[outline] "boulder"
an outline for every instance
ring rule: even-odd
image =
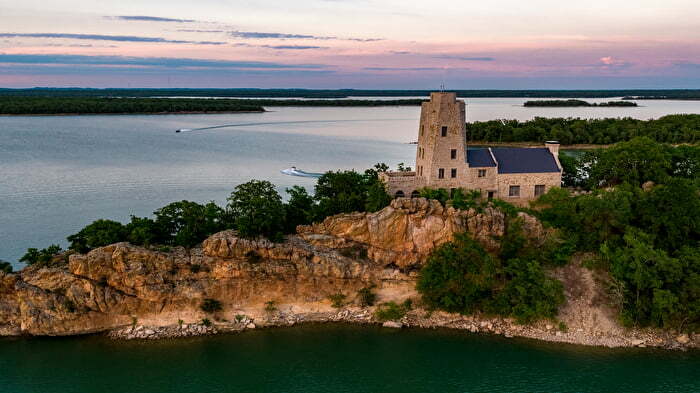
[[[403,326],[404,325],[400,322],[394,321],[387,321],[383,323],[382,326],[386,328],[402,328]]]

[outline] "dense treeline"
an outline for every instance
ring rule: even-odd
[[[204,204],[188,201],[173,202],[155,211],[152,218],[132,216],[130,222],[126,224],[111,220],[99,219],[88,225],[75,234],[68,236],[69,250],[83,254],[94,248],[125,241],[138,245],[161,247],[175,246],[192,247],[200,243],[210,235],[226,229],[236,229],[240,236],[251,238],[263,236],[274,241],[281,241],[286,233],[295,233],[296,226],[321,221],[326,217],[334,214],[358,211],[377,211],[388,205],[391,199],[378,177],[379,172],[389,169],[385,164],[378,164],[362,173],[350,171],[326,172],[318,181],[313,195],[308,194],[305,188],[297,186],[287,189],[289,200],[285,203],[273,185],[267,181],[252,180],[236,187],[229,197],[226,207],[221,207],[213,202]],[[66,255],[57,244],[43,249],[30,248],[20,261],[32,265],[44,265],[62,264],[66,262]]]
[[[670,115],[651,120],[638,120],[630,118],[614,119],[544,118],[538,117],[529,121],[507,120],[497,120],[482,122],[467,123],[467,133],[470,141],[491,142],[543,142],[549,140],[556,140],[564,144],[610,144],[629,140],[640,136],[644,136],[663,143],[695,143],[700,142],[700,115],[688,114],[684,115]]]
[[[18,97],[0,97],[0,114],[10,114],[15,115],[26,114],[30,115],[53,114],[111,114],[134,113],[167,113],[190,112],[238,112],[261,111],[265,109],[260,105],[246,100],[215,100],[193,99],[163,99],[141,98],[68,98]]]
[[[671,327],[684,330],[694,329],[700,326],[700,148],[688,146],[674,147],[660,144],[646,138],[638,138],[574,160],[570,165],[579,173],[590,177],[581,182],[583,186],[592,190],[590,194],[571,196],[566,189],[555,189],[537,200],[538,214],[543,221],[561,230],[570,247],[583,252],[594,252],[597,256],[590,264],[610,275],[611,296],[621,309],[623,321],[630,325]]]
[[[627,101],[614,101],[598,103],[591,103],[586,101],[574,99],[570,99],[566,100],[541,100],[527,101],[522,105],[525,107],[634,107],[638,106],[636,103]]]
[[[186,98],[97,98],[55,97],[0,97],[0,114],[13,115],[72,114],[117,114],[140,113],[219,113],[264,111],[264,106],[392,106],[398,105],[413,106],[421,105],[422,100],[285,100],[263,99],[208,99]]]
[[[317,90],[311,89],[260,89],[250,88],[228,89],[198,89],[176,88],[146,89],[117,89],[113,88],[105,89],[61,88],[34,88],[30,89],[0,89],[0,96],[78,97],[164,97],[168,96],[179,97],[185,96],[192,97],[246,97],[263,98],[267,97],[330,98],[365,97],[413,97],[420,96],[427,97],[432,90],[366,90],[344,89]],[[700,99],[700,90],[689,90],[673,89],[671,90],[453,90],[459,97],[468,98],[502,98],[506,97],[519,98],[612,98],[625,96],[632,97],[652,97],[656,99]]]

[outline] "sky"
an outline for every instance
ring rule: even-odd
[[[426,0],[288,0],[284,1],[202,0],[0,0],[0,87],[210,87],[410,89],[432,89],[444,84],[449,89],[619,89],[700,88],[700,3],[696,0],[592,0],[572,2],[557,0]]]

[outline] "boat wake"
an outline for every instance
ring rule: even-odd
[[[319,178],[324,174],[320,173],[315,173],[307,172],[300,170],[293,166],[292,167],[279,171],[283,174],[293,176],[312,178]]]
[[[406,119],[374,119],[370,120],[358,119],[354,119],[350,120],[317,120],[295,121],[264,122],[255,122],[231,124],[197,128],[182,128],[175,131],[176,133],[200,131],[236,127],[256,126],[273,125],[284,125],[299,124],[322,123],[332,123],[355,122],[380,121],[385,121],[408,120]]]

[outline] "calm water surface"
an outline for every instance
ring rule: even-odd
[[[550,344],[448,331],[392,330],[370,327],[321,325],[247,332],[243,334],[154,342],[116,342],[97,337],[56,339],[0,339],[0,392],[17,392],[284,392],[289,393],[340,392],[616,392],[696,392],[700,390],[700,354],[637,349],[617,350]]]
[[[23,117],[0,117],[0,259],[16,262],[28,247],[44,247],[55,242],[65,246],[65,238],[99,217],[126,221],[130,215],[149,215],[155,209],[173,201],[185,199],[201,202],[212,200],[222,203],[235,186],[252,178],[270,180],[283,192],[286,187],[297,184],[312,188],[315,180],[283,175],[278,171],[293,165],[310,172],[343,169],[363,170],[377,162],[413,164],[415,146],[407,143],[415,140],[419,107],[338,108],[281,107],[262,113],[215,115]],[[468,120],[515,118],[525,120],[538,116],[616,117],[629,116],[645,119],[672,113],[700,113],[700,101],[641,101],[639,108],[523,108],[521,98],[468,99]],[[175,134],[175,129],[220,126],[231,127]]]

